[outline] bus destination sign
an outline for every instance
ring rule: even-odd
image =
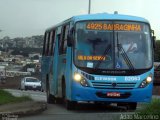
[[[117,24],[111,24],[99,22],[90,22],[86,24],[86,29],[89,30],[106,30],[110,31],[114,30],[121,31],[141,31],[141,29],[142,29],[140,24],[121,24],[115,23]]]

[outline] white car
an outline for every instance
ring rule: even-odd
[[[20,88],[22,90],[37,90],[42,91],[42,87],[41,82],[40,80],[34,77],[23,77],[25,78],[21,79]]]

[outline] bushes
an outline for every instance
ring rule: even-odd
[[[129,114],[121,115],[120,118],[122,120],[159,120],[160,118],[160,99],[153,99],[151,103],[143,105],[141,110],[137,110],[134,114]]]
[[[31,102],[32,99],[31,98],[27,96],[17,97],[14,96],[10,93],[6,91],[0,89],[0,105],[10,103],[16,103],[25,101],[29,101],[30,100]]]

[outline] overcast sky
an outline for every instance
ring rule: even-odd
[[[88,0],[0,0],[0,30],[2,30],[0,33],[0,38],[3,38],[4,36],[8,36],[11,38],[19,37],[23,37],[35,35],[40,35],[44,34],[45,29],[66,19],[71,17],[71,16],[83,14],[87,14],[88,10]],[[158,38],[160,39],[160,13],[159,15],[160,0],[90,0],[92,1],[91,8],[91,13],[101,13],[103,12],[112,13],[117,10],[120,14],[124,14],[140,16],[145,18],[149,20],[151,25],[152,29],[154,29],[157,37]]]

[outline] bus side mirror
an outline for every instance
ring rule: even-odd
[[[154,50],[156,47],[156,37],[154,35],[154,30],[151,30],[152,37],[153,45]]]
[[[73,43],[73,39],[72,39],[71,35],[67,35],[67,45],[68,47],[72,47]]]
[[[72,27],[67,36],[67,45],[68,47],[72,47],[73,45],[73,38],[74,28]]]
[[[156,37],[154,36],[152,36],[153,43],[153,47],[155,50],[156,46]]]

